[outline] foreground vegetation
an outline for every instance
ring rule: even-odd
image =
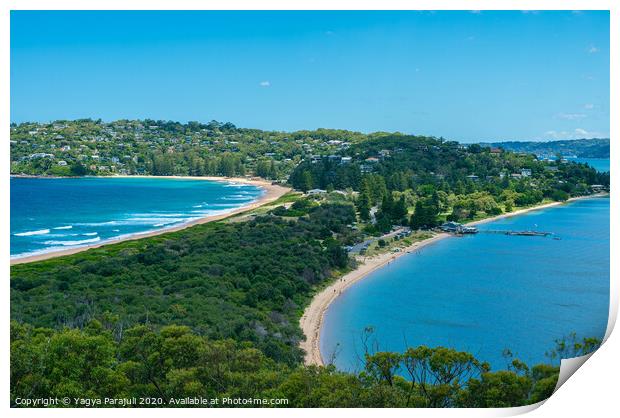
[[[152,326],[140,325],[119,332],[93,319],[80,330],[37,328],[15,322],[11,322],[11,402],[14,406],[23,399],[50,398],[87,398],[96,400],[113,399],[149,399],[150,404],[137,406],[206,406],[191,404],[195,398],[220,399],[219,403],[208,406],[224,406],[222,399],[256,400],[283,399],[287,402],[277,406],[300,407],[507,407],[531,404],[545,399],[551,395],[558,379],[559,367],[538,364],[531,368],[516,359],[512,361],[508,370],[494,372],[470,354],[441,347],[434,348],[422,347],[412,348],[401,354],[389,352],[367,353],[364,370],[355,374],[339,372],[332,366],[325,367],[290,365],[269,358],[251,342],[230,339],[216,340],[194,334],[187,326],[166,326],[155,332]],[[598,343],[594,340],[560,342],[560,347],[577,355],[593,350]],[[269,404],[249,403],[245,406],[273,406]]]

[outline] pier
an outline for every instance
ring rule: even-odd
[[[555,235],[551,232],[538,231],[528,230],[524,231],[508,230],[482,230],[481,233],[488,233],[501,234],[513,236],[536,236],[545,237]]]

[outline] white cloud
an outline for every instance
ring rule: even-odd
[[[581,128],[577,128],[571,131],[561,131],[551,130],[544,133],[544,137],[548,139],[559,140],[582,139],[584,138],[588,139],[593,138],[606,138],[610,135],[607,133],[596,131],[590,131]]]
[[[554,130],[549,130],[544,133],[544,136],[549,138],[558,139],[560,135],[565,134],[565,132],[558,132]]]
[[[584,105],[584,108],[589,110],[594,109],[595,105],[590,103],[588,103]]]
[[[555,116],[560,119],[571,120],[577,120],[582,119],[587,117],[587,115],[582,113],[560,113]]]
[[[588,53],[592,54],[595,53],[599,52],[599,48],[595,47],[596,46],[592,46],[588,49]]]
[[[266,80],[267,81],[262,81],[258,84],[262,87],[270,87],[271,85],[270,81]]]

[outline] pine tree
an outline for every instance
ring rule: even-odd
[[[302,174],[301,189],[302,191],[306,192],[309,190],[313,188],[313,179],[311,174],[309,170],[305,170]]]
[[[403,196],[402,194],[400,198],[394,205],[392,211],[392,218],[396,221],[401,221],[407,214],[407,207],[404,194]]]
[[[367,222],[370,218],[371,199],[367,192],[362,192],[359,196],[356,202],[356,206],[359,213],[361,219]]]

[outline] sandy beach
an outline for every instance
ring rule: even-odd
[[[305,310],[300,320],[300,326],[306,338],[304,341],[300,342],[300,347],[306,352],[305,359],[305,365],[324,365],[320,347],[320,334],[324,316],[331,303],[344,291],[350,286],[366,277],[371,273],[398,258],[441,240],[453,236],[446,233],[440,233],[430,238],[416,242],[396,253],[391,252],[368,258],[354,270],[345,275],[332,284],[315,295],[311,303]],[[561,205],[576,200],[604,196],[604,193],[594,195],[572,198],[565,202],[553,202],[527,208],[468,223],[465,225],[474,226],[506,218],[521,215],[525,213]]]
[[[160,230],[134,234],[127,236],[108,240],[96,244],[55,251],[11,259],[10,265],[34,262],[77,253],[107,245],[131,240],[135,240],[181,230],[198,224],[202,224],[223,219],[237,214],[251,210],[274,201],[291,190],[290,188],[273,184],[266,180],[256,178],[234,177],[203,177],[181,176],[113,176],[120,178],[155,178],[159,179],[166,178],[182,180],[200,180],[215,181],[231,183],[242,183],[261,187],[265,192],[260,198],[249,204],[222,214],[206,216],[196,220]]]

